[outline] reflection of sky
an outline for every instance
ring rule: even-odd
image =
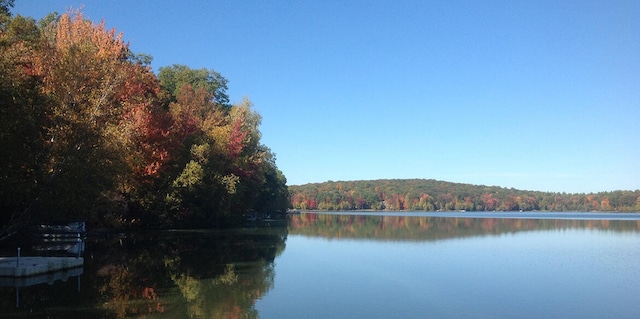
[[[463,238],[425,242],[391,242],[311,238],[289,235],[285,252],[276,259],[276,275],[274,288],[256,305],[261,318],[482,318],[488,317],[507,318],[640,318],[640,306],[637,299],[640,294],[640,234],[568,229],[569,230],[539,231],[485,237]]]

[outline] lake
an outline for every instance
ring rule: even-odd
[[[24,287],[0,286],[0,317],[61,318],[457,318],[640,318],[640,214],[564,213],[339,213],[304,213],[292,216],[290,220],[249,223],[243,228],[211,231],[154,231],[90,237],[86,240],[85,262],[81,275],[71,275],[42,284]],[[2,247],[5,256],[12,247]]]

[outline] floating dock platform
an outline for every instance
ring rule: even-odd
[[[17,278],[34,276],[77,268],[83,266],[84,261],[84,257],[0,257],[0,277],[10,277]]]
[[[4,277],[0,277],[0,287],[14,287],[18,288],[32,286],[41,284],[46,283],[50,285],[54,283],[59,280],[64,282],[68,281],[69,278],[82,276],[83,272],[83,267],[79,267],[55,272],[26,277],[10,277],[12,276]]]

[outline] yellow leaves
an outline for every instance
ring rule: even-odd
[[[177,285],[184,298],[189,302],[196,300],[201,294],[201,289],[202,289],[200,281],[190,276],[183,274],[175,274],[171,276],[172,281]]]
[[[203,144],[197,144],[192,146],[190,151],[192,158],[194,158],[198,163],[207,164],[209,160],[209,156],[211,151],[211,147],[209,143],[205,143]]]
[[[94,24],[84,18],[81,12],[76,10],[62,15],[58,22],[54,42],[57,49],[63,51],[67,51],[76,46],[86,47],[93,51],[96,59],[120,59],[124,57],[124,53],[128,46],[122,39],[123,33],[116,34],[116,29],[106,30],[104,20],[99,24]]]
[[[145,94],[144,89],[153,90],[153,83],[147,86],[137,83],[141,87],[132,89],[125,87],[132,81],[140,81],[145,78],[144,74],[136,75],[135,73],[149,73],[144,69],[135,67],[127,58],[128,47],[114,29],[106,30],[104,23],[95,24],[85,19],[78,10],[62,14],[57,21],[53,21],[44,30],[39,49],[33,56],[36,72],[43,82],[42,90],[54,100],[50,113],[53,125],[47,128],[51,138],[55,138],[54,147],[67,156],[78,153],[82,148],[96,148],[101,147],[116,153],[127,154],[126,150],[132,147],[130,141],[135,133],[135,129],[125,116],[131,113],[128,109],[136,107],[138,103],[125,103],[121,97],[127,93]]]
[[[122,34],[116,34],[114,30],[107,30],[103,22],[99,24],[94,24],[84,19],[79,11],[63,14],[55,24],[48,27],[55,32],[46,32],[42,50],[36,59],[37,68],[45,83],[44,91],[57,97],[59,104],[59,111],[63,113],[76,113],[81,121],[104,121],[114,114],[114,105],[116,93],[125,82],[130,64],[125,58],[128,51],[127,45],[122,41]]]
[[[260,138],[259,126],[261,121],[260,115],[251,110],[251,103],[246,97],[241,104],[234,105],[224,117],[218,113],[214,113],[204,122],[203,129],[209,138],[213,140],[213,146],[216,152],[230,158],[235,159],[241,154],[254,154],[257,150],[259,144]]]
[[[219,181],[224,187],[227,193],[231,195],[236,194],[237,188],[236,190],[236,185],[240,183],[240,178],[234,174],[232,173],[227,175],[219,177],[218,176]]]
[[[173,182],[173,186],[177,188],[185,188],[192,189],[203,182],[204,175],[204,171],[201,165],[194,161],[190,161],[186,166],[178,178]]]
[[[209,128],[206,133],[208,137],[212,140],[213,144],[212,146],[215,152],[218,154],[224,155],[226,157],[228,153],[228,147],[229,141],[228,137],[230,136],[231,128],[229,125],[217,125]]]
[[[227,264],[225,270],[224,274],[223,274],[216,278],[211,281],[215,285],[225,285],[230,286],[234,284],[238,281],[238,276],[235,272],[235,265],[233,264]]]

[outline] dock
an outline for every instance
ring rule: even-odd
[[[83,268],[79,267],[56,272],[36,275],[28,277],[0,277],[0,287],[13,287],[17,288],[26,287],[37,285],[45,283],[51,285],[57,281],[67,282],[70,278],[75,277],[79,278],[83,273]]]
[[[53,273],[80,267],[82,267],[84,262],[84,257],[0,257],[0,277],[8,277],[19,278],[35,276],[49,273]]]

